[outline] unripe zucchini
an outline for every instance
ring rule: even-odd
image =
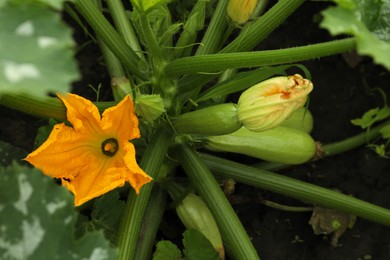
[[[280,125],[282,126],[286,126],[298,129],[303,131],[307,133],[311,132],[313,128],[313,118],[311,113],[307,108],[303,107],[302,107],[294,111],[294,112],[289,118],[283,121]]]
[[[212,214],[202,199],[198,196],[190,192],[181,202],[176,208],[177,213],[179,217],[185,226],[190,229],[190,228],[195,229],[200,232],[208,239],[219,254],[220,258],[224,260],[225,254],[221,236],[219,230]]]
[[[294,128],[283,126],[277,126],[277,127],[261,132],[250,131],[244,127],[233,133],[227,135],[215,136],[210,136],[206,138],[206,148],[215,151],[221,151],[237,153],[246,155],[264,160],[288,164],[298,164],[303,163],[311,159],[314,155],[316,150],[316,146],[314,141],[310,135],[300,130]]]
[[[232,103],[228,103],[224,104],[220,104],[208,107],[191,112],[183,114],[173,120],[173,124],[175,129],[178,133],[189,134],[214,135],[219,135],[228,134],[233,132],[237,130],[242,126],[238,118],[237,113],[236,105]]]

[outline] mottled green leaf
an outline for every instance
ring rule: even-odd
[[[66,1],[64,0],[39,0],[39,1],[48,5],[58,10],[61,10],[63,6],[63,3]]]
[[[156,246],[156,250],[153,256],[153,260],[180,260],[182,259],[182,255],[180,250],[176,245],[169,241],[163,240],[158,242]]]
[[[1,7],[7,3],[9,3],[20,4],[20,5],[24,4],[24,5],[33,3],[36,4],[38,3],[43,4],[55,9],[60,10],[62,9],[63,5],[66,0],[0,0],[0,7]]]
[[[102,233],[96,232],[87,234],[79,240],[74,241],[74,227],[76,216],[73,201],[73,197],[70,192],[54,183],[53,179],[44,175],[38,170],[16,165],[6,168],[0,168],[0,256],[4,259],[14,260],[27,259],[115,259],[116,251],[111,248]]]
[[[54,12],[52,9],[45,5],[35,3],[25,4],[8,3],[0,9],[0,93],[16,93],[24,92],[32,95],[41,96],[45,95],[49,92],[64,92],[69,91],[71,82],[79,78],[79,74],[77,70],[77,66],[73,58],[74,52],[73,48],[74,44],[70,30],[61,20],[60,13]]]
[[[327,8],[323,13],[324,18],[321,24],[322,27],[328,29],[332,35],[348,34],[356,37],[358,53],[371,56],[375,62],[384,66],[388,69],[390,69],[390,0],[336,0],[335,1],[339,6]]]

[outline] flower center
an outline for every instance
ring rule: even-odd
[[[109,138],[102,142],[101,148],[103,153],[104,154],[110,157],[114,156],[117,152],[119,148],[118,141],[114,138]]]

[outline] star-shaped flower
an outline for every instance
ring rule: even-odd
[[[104,111],[101,117],[96,106],[90,101],[74,94],[57,94],[67,108],[67,118],[73,127],[68,126],[63,123],[55,125],[48,139],[36,150],[28,155],[25,159],[36,167],[42,170],[45,175],[62,179],[62,184],[75,195],[75,205],[79,206],[87,201],[106,193],[129,182],[138,194],[143,185],[153,180],[137,164],[135,156],[135,148],[129,140],[140,137],[137,118],[133,111],[133,103],[130,96],[126,96],[119,104]]]

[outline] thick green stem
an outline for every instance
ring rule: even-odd
[[[111,15],[113,18],[116,27],[119,33],[121,34],[125,41],[142,60],[146,60],[144,56],[136,35],[133,28],[129,18],[127,17],[126,12],[122,3],[122,1],[118,0],[105,0],[110,10]]]
[[[148,15],[144,14],[143,13],[140,19],[140,22],[147,46],[147,48],[149,52],[149,56],[153,58],[153,62],[155,66],[160,66],[161,62],[163,61],[162,54],[162,48],[160,47],[155,34],[154,33],[151,27],[149,20]]]
[[[118,242],[119,250],[119,260],[136,259],[135,256],[137,249],[137,245],[140,233],[142,221],[145,213],[153,186],[153,182],[148,184],[143,187],[138,195],[134,195],[134,193],[130,193],[126,206],[125,211],[122,217],[121,226],[119,232],[119,244]],[[162,131],[157,131],[156,135],[147,148],[140,163],[141,168],[154,179],[158,178],[157,174],[158,174],[160,167],[165,159],[167,150],[171,141],[170,136],[165,131],[161,130]]]
[[[144,80],[149,79],[146,73],[139,68],[147,66],[140,66],[142,62],[139,57],[126,43],[119,34],[112,26],[102,14],[92,1],[93,0],[78,0],[74,2],[77,9],[83,16],[99,36],[121,62],[125,66],[135,75]]]
[[[221,189],[219,185],[209,170],[195,151],[186,145],[177,145],[176,154],[193,185],[199,194],[203,199],[212,213],[216,221],[222,235],[222,238],[226,247],[234,259],[241,259],[245,260],[250,259],[259,259],[259,258],[247,234],[240,221]]]
[[[225,30],[226,26],[226,14],[227,0],[219,0],[209,24],[200,44],[195,54],[196,55],[202,55],[214,53],[218,51],[221,45],[221,40]]]
[[[157,232],[161,222],[166,205],[167,199],[167,194],[164,190],[157,186],[155,186],[151,192],[150,198],[154,198],[149,200],[145,214],[142,224],[135,257],[134,259],[141,260],[147,260],[152,259],[152,250],[154,245]]]
[[[11,94],[2,94],[0,97],[0,104],[19,111],[35,116],[39,117],[48,118],[52,118],[60,120],[66,120],[66,108],[62,102],[58,98],[48,97],[39,97],[26,94],[18,94],[15,93]],[[101,112],[110,107],[114,106],[117,102],[98,102],[93,103],[98,107]]]
[[[111,51],[100,37],[99,36],[97,40],[104,58],[108,71],[111,77],[123,77],[124,75],[124,71],[122,65],[115,55]],[[99,0],[95,0],[95,5],[100,9],[98,10],[102,10],[101,1]]]
[[[224,159],[205,154],[200,155],[206,165],[214,172],[224,177],[231,178],[239,182],[298,199],[303,201],[312,203],[316,205],[335,209],[361,217],[375,222],[390,226],[390,210],[375,205],[344,194],[288,177],[263,170],[244,165]]]
[[[241,31],[240,35],[224,48],[221,53],[248,51],[255,47],[264,39],[290,16],[298,7],[306,1],[304,0],[280,0],[270,9],[266,13],[253,22],[249,24]]]
[[[204,25],[206,8],[207,1],[198,1],[193,8],[186,21],[183,26],[183,30],[178,40],[177,40],[175,48],[173,50],[173,57],[176,58],[189,56],[192,52],[192,48],[197,37],[197,34],[199,30],[203,29]]]
[[[256,21],[247,26],[245,30],[242,30],[240,35],[223,49],[221,53],[249,51],[259,44],[264,39],[276,28],[287,19],[287,17],[293,13],[305,0],[282,0],[284,1],[279,1],[270,9]],[[180,93],[184,93],[201,87],[214,78],[218,76],[218,74],[213,75],[189,75],[182,78],[178,83]]]
[[[120,62],[117,58],[107,46],[104,42],[100,40],[100,38],[99,37],[98,42],[101,50],[109,73],[111,77],[111,78],[116,77],[121,77],[125,76],[125,73],[122,66]]]
[[[276,50],[259,51],[251,52],[229,53],[205,55],[200,56],[186,57],[172,61],[165,66],[164,71],[167,75],[174,76],[197,73],[208,73],[222,71],[227,69],[252,67],[261,66],[266,66],[291,63],[328,56],[348,51],[355,48],[355,38],[350,38],[348,39],[338,40],[298,47]]]

